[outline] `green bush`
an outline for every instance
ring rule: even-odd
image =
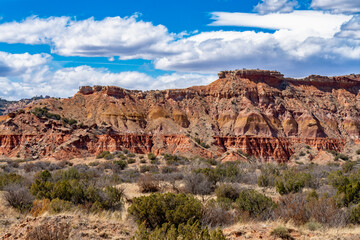
[[[132,215],[139,224],[144,223],[151,229],[155,229],[157,226],[162,226],[165,222],[176,227],[183,223],[187,223],[188,221],[193,222],[200,219],[202,215],[202,206],[201,202],[194,197],[190,195],[180,194],[166,193],[164,194],[156,193],[148,196],[144,196],[133,199],[133,203],[128,209],[129,214]]]
[[[239,197],[236,201],[236,204],[239,210],[243,211],[248,212],[250,217],[257,218],[262,217],[262,215],[270,211],[275,207],[275,203],[272,200],[272,199],[254,190],[250,189],[248,189],[240,192]]]
[[[53,187],[53,183],[51,182],[52,178],[52,176],[48,170],[44,170],[36,174],[35,179],[30,188],[30,192],[38,199],[44,199],[46,198],[51,199],[51,196]]]
[[[12,184],[18,184],[22,182],[23,181],[23,177],[20,175],[13,173],[6,174],[2,173],[0,173],[0,190],[3,190],[7,185]]]
[[[156,160],[156,156],[152,153],[148,153],[147,155],[148,159],[154,161],[152,160]]]
[[[275,186],[275,183],[276,179],[280,174],[280,172],[276,166],[277,165],[271,164],[267,164],[261,167],[261,174],[258,178],[257,182],[258,186],[265,187]]]
[[[131,158],[127,160],[127,164],[132,164],[136,162],[137,161],[133,158]]]
[[[283,226],[279,226],[277,227],[271,231],[271,235],[278,238],[285,239],[293,239],[290,234],[289,230],[285,227]]]
[[[351,208],[350,215],[350,222],[356,224],[360,224],[360,204],[357,204],[357,205]]]
[[[69,211],[72,207],[73,206],[71,202],[59,199],[60,198],[56,198],[52,200],[51,201],[49,205],[49,209],[50,213],[59,213],[67,211]]]
[[[137,156],[133,153],[130,153],[129,152],[128,157],[134,157]]]
[[[167,224],[163,224],[162,227],[157,227],[154,231],[149,231],[144,224],[140,225],[138,229],[135,234],[134,239],[137,240],[144,240],[167,239],[181,239],[188,240],[192,239],[205,240],[224,240],[226,239],[223,233],[220,229],[216,229],[211,231],[206,227],[202,229],[200,224],[197,220],[195,223],[189,222],[180,224],[177,228],[175,225]]]
[[[184,164],[188,162],[188,159],[185,157],[169,154],[164,154],[164,158],[167,164],[170,165],[175,165]]]
[[[104,151],[95,157],[98,158],[96,159],[103,158],[111,153],[108,151]]]
[[[360,155],[360,149],[358,149],[357,151],[356,149],[356,154],[359,155]]]
[[[77,123],[77,121],[75,119],[61,118],[63,122],[63,123],[68,124],[71,126]]]
[[[299,172],[295,172],[294,170],[290,170],[288,171],[284,171],[281,175],[281,176],[277,178],[275,185],[276,185],[276,191],[282,195],[290,193],[295,193],[301,191],[305,186],[309,186],[311,182],[312,179],[310,174],[309,173]]]
[[[213,182],[214,183],[221,181],[223,181],[236,182],[240,180],[242,176],[242,173],[239,168],[237,163],[233,162],[228,162],[226,163],[217,165],[216,168],[203,168],[195,170],[193,171],[196,173],[201,173],[208,177],[209,181]]]
[[[127,162],[122,160],[115,160],[117,161],[113,161],[113,165],[114,164],[120,168],[122,170],[126,168],[127,166]]]
[[[343,154],[339,154],[335,157],[335,161],[336,160],[340,158],[341,160],[348,161],[349,159],[349,157],[347,155]]]
[[[216,196],[219,200],[221,198],[225,198],[229,199],[234,202],[239,197],[239,193],[238,189],[232,186],[233,185],[224,184],[222,185],[221,185],[215,190]]]
[[[342,165],[342,169],[344,173],[346,173],[351,172],[356,164],[355,162],[349,161],[347,162],[346,162]]]
[[[59,114],[54,114],[47,111],[49,110],[45,107],[43,108],[35,108],[33,112],[32,112],[35,116],[40,117],[38,118],[44,117],[49,119],[60,120],[61,118]]]

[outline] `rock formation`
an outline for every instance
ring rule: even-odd
[[[293,155],[293,144],[304,143],[317,149],[340,151],[348,141],[360,142],[360,75],[333,77],[312,76],[302,79],[285,78],[281,73],[273,71],[252,70],[220,71],[218,80],[206,86],[198,86],[185,89],[173,89],[161,91],[133,91],[113,86],[105,86],[81,87],[76,95],[68,99],[43,99],[22,111],[12,115],[0,116],[0,154],[9,156],[66,158],[87,156],[97,154],[105,150],[113,151],[125,148],[138,153],[171,153],[209,157],[219,156],[226,151],[235,150],[267,160],[285,162]],[[38,117],[33,114],[36,108],[42,108],[52,114],[58,114],[61,119],[57,120],[47,116]],[[75,119],[77,124],[68,124],[69,119]]]

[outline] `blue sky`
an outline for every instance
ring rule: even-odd
[[[192,0],[174,1],[152,0],[133,1],[87,0],[89,1],[0,0],[0,98],[17,99],[43,94],[58,97],[67,97],[73,95],[81,85],[115,85],[130,89],[154,89],[177,88],[207,84],[217,79],[217,71],[246,68],[254,68],[278,70],[291,77],[302,77],[310,74],[333,75],[360,73],[360,1],[346,0],[218,0]]]

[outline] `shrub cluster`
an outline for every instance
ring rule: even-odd
[[[122,204],[123,191],[114,187],[108,186],[104,189],[97,188],[88,183],[86,176],[81,176],[75,168],[71,168],[62,172],[59,179],[55,180],[51,173],[46,170],[39,173],[36,177],[30,188],[30,192],[38,199],[51,199],[49,200],[57,199],[70,202],[74,204],[87,204],[90,208],[94,207],[104,209],[117,209],[121,208]]]
[[[40,118],[43,117],[45,117],[49,119],[60,120],[61,118],[59,114],[56,114],[50,113],[46,107],[42,107],[44,108],[35,108],[33,112],[32,113],[36,116]]]
[[[140,224],[145,223],[146,227],[153,229],[164,224],[168,224],[173,225],[177,227],[181,224],[185,224],[190,221],[191,223],[195,223],[195,221],[200,220],[202,215],[202,206],[201,202],[191,195],[167,193],[163,194],[156,193],[149,196],[144,196],[133,199],[133,203],[128,209],[129,214],[134,217],[136,221]]]

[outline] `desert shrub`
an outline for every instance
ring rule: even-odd
[[[108,155],[104,156],[104,159],[109,160],[111,160],[115,158],[116,157],[112,154],[106,154]]]
[[[52,178],[52,176],[49,171],[45,170],[36,174],[35,179],[30,188],[30,192],[38,199],[42,199],[46,198],[50,199],[51,198],[51,194],[53,187],[53,183],[51,182]]]
[[[133,158],[131,158],[127,160],[127,164],[132,164],[136,162],[137,161]]]
[[[342,166],[342,170],[344,173],[348,173],[351,172],[356,164],[357,163],[350,161],[345,162]]]
[[[277,238],[286,239],[293,239],[290,234],[289,230],[285,227],[283,226],[279,226],[275,228],[271,231],[271,235]]]
[[[128,157],[132,157],[130,158],[137,156],[133,153],[129,153],[128,156]]]
[[[358,204],[356,205],[351,208],[350,215],[350,219],[351,223],[358,224],[360,224],[360,204]]]
[[[295,194],[289,194],[281,198],[278,204],[278,206],[275,210],[275,215],[280,218],[286,221],[293,220],[295,224],[301,225],[309,221],[310,217],[310,213],[309,213],[307,208],[306,207],[306,197],[302,194],[299,193]]]
[[[124,149],[123,152],[124,154],[128,154],[129,152],[129,150],[128,149]]]
[[[33,217],[37,217],[43,214],[49,210],[50,200],[48,199],[44,199],[40,200],[35,200],[33,203],[33,205],[30,211],[30,213]]]
[[[177,167],[165,166],[162,168],[161,167],[161,171],[163,174],[176,172],[178,171]]]
[[[26,233],[25,238],[27,240],[45,240],[43,239],[50,240],[64,240],[69,239],[70,231],[71,231],[71,227],[69,223],[60,222],[54,223],[47,222],[43,222],[43,223],[37,226],[28,229]]]
[[[356,149],[356,154],[359,155],[360,155],[360,149],[358,149],[357,151]]]
[[[342,171],[338,170],[339,171],[333,171],[329,174],[327,178],[330,185],[331,185],[336,188],[338,188],[345,185],[349,183],[349,179],[343,175]]]
[[[8,185],[3,189],[5,190],[4,197],[6,204],[16,209],[21,212],[25,212],[30,210],[31,209],[34,198],[33,197],[27,188],[18,184],[10,184],[12,185]]]
[[[114,175],[118,177],[119,177],[120,183],[121,182],[137,182],[141,174],[140,173],[137,169],[129,169],[122,171],[121,175]],[[112,182],[118,183],[119,181],[114,181]]]
[[[42,108],[37,108],[39,107],[35,108],[33,112],[32,112],[35,116],[40,117],[38,118],[44,117],[49,119],[60,120],[61,118],[59,114],[56,114],[50,113],[46,107]]]
[[[155,192],[159,191],[160,188],[159,183],[158,181],[149,174],[143,174],[139,179],[137,184],[139,188],[140,192],[144,193]]]
[[[219,163],[213,158],[209,158],[209,159],[204,160],[209,164],[213,166],[215,166]]]
[[[156,193],[148,196],[144,196],[133,199],[133,203],[128,209],[129,214],[134,217],[139,224],[144,223],[151,229],[155,229],[157,226],[161,226],[165,223],[172,224],[176,227],[183,223],[187,223],[189,221],[194,222],[201,219],[202,213],[202,203],[191,195],[179,194],[168,193],[162,194]]]
[[[105,192],[105,196],[101,203],[103,208],[106,209],[113,209],[111,210],[121,209],[123,203],[122,201],[124,197],[124,191],[125,190],[114,187],[108,186],[105,189],[104,194]]]
[[[20,175],[14,173],[4,174],[6,173],[1,174],[0,172],[0,190],[3,190],[7,185],[12,184],[19,184],[23,181],[23,177]]]
[[[140,162],[141,163],[146,163],[146,160],[144,159],[139,158],[141,159]]]
[[[187,158],[180,156],[169,154],[164,154],[164,158],[167,164],[170,165],[175,165],[184,164],[188,163],[189,160]]]
[[[141,173],[150,172],[158,172],[158,168],[157,166],[147,165],[142,165],[144,166],[140,166],[140,171]]]
[[[300,158],[302,156],[303,156],[307,155],[302,151],[299,153]]]
[[[201,168],[194,171],[197,173],[203,173],[209,180],[215,184],[220,181],[231,182],[236,182],[241,180],[242,174],[236,162],[227,162],[229,163],[220,164],[215,167],[217,168]]]
[[[215,183],[211,181],[202,173],[191,173],[187,175],[186,175],[184,179],[185,183],[185,191],[188,193],[204,195],[207,195],[212,193],[215,187]]]
[[[281,177],[278,177],[275,184],[276,186],[276,191],[280,193],[282,195],[290,193],[295,193],[301,191],[305,186],[309,186],[311,182],[312,179],[310,174],[308,173],[301,172],[297,172],[293,170],[288,170],[290,171],[284,171],[281,175]]]
[[[337,194],[339,201],[339,203],[345,206],[348,206],[353,203],[355,204],[360,203],[360,169],[358,172],[351,174],[348,176],[344,176],[342,172],[340,171],[335,171],[330,173],[328,177],[329,183],[336,188],[337,188]]]
[[[197,220],[195,223],[187,222],[186,224],[184,223],[180,224],[177,228],[175,225],[168,224],[164,224],[160,227],[157,227],[154,231],[150,231],[146,228],[144,224],[140,225],[134,236],[134,240],[142,240],[165,239],[195,239],[218,240],[226,240],[221,230],[217,229],[211,231],[206,227],[202,229],[200,224]]]
[[[261,167],[261,175],[259,176],[257,181],[258,185],[259,186],[264,187],[275,186],[275,183],[276,179],[280,174],[280,172],[277,167],[273,164],[267,164]]]
[[[234,202],[239,196],[239,190],[233,186],[228,184],[225,184],[221,185],[215,190],[216,196],[218,199],[225,198],[229,199]]]
[[[278,206],[275,210],[275,216],[280,218],[286,221],[292,220],[296,224],[301,225],[306,223],[311,219],[319,223],[326,225],[335,227],[344,226],[348,219],[346,211],[338,208],[333,198],[322,197],[318,199],[314,198],[308,198],[303,194],[297,193],[295,194],[290,194],[282,197],[279,202]]]
[[[122,170],[124,170],[127,166],[127,162],[122,160],[117,160],[112,162],[114,163],[113,164],[117,166]]]
[[[63,212],[68,211],[72,208],[73,204],[71,202],[64,200],[58,199],[60,198],[56,198],[52,200],[51,201],[49,205],[49,211],[52,213],[59,213]]]
[[[274,209],[276,205],[275,204],[272,200],[272,199],[256,191],[251,189],[247,189],[240,192],[239,197],[236,201],[236,205],[239,210],[248,213],[250,217],[257,218],[267,218],[270,211],[271,213],[273,209]]]
[[[156,156],[152,153],[148,153],[147,155],[148,159],[153,161],[156,160]]]
[[[72,167],[68,169],[61,172],[61,179],[64,180],[79,180],[80,178],[80,174],[78,170],[74,167]]]
[[[203,208],[203,213],[202,217],[201,222],[203,226],[208,226],[212,227],[223,226],[229,225],[234,223],[237,219],[235,212],[231,210],[228,206],[224,206],[223,202],[219,202],[214,200],[215,199],[212,199],[207,202]],[[230,202],[231,204],[231,199]]]
[[[94,162],[89,163],[89,166],[95,167],[99,165],[100,163],[98,161],[94,161]]]
[[[98,159],[101,158],[105,158],[106,156],[112,154],[108,151],[104,151],[95,157]]]
[[[304,227],[309,230],[311,231],[315,231],[322,228],[323,227],[322,224],[313,220],[311,220],[305,224]]]
[[[336,154],[335,160],[340,159],[346,161],[350,160],[349,159],[349,157],[347,155],[343,154],[338,154],[337,156]]]
[[[60,119],[62,120],[64,124],[69,124],[71,126],[77,123],[78,122],[74,119],[69,119],[64,117]]]

